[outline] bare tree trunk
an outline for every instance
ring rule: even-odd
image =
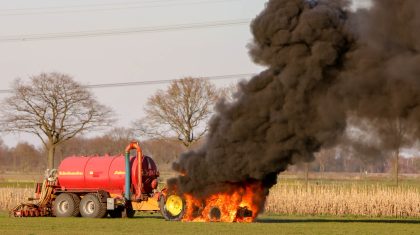
[[[53,169],[54,167],[54,162],[55,148],[56,146],[52,144],[51,143],[48,147],[48,169]]]
[[[403,137],[403,132],[404,132],[402,123],[401,119],[398,118],[396,122],[396,126],[397,136],[396,143],[397,141],[395,152],[395,161],[394,165],[395,173],[395,178],[396,186],[400,185],[399,184],[399,155]]]
[[[17,172],[17,156],[18,155],[14,154],[13,161],[13,171]]]
[[[320,161],[320,165],[319,170],[321,174],[321,176],[324,176],[325,168],[325,163],[321,162]]]
[[[399,148],[397,148],[395,156],[394,171],[395,169],[395,178],[396,186],[400,185],[399,184]]]
[[[305,162],[305,179],[306,191],[308,191],[308,187],[309,171],[309,163],[307,162]]]

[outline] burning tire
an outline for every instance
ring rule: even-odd
[[[209,221],[214,222],[219,222],[221,221],[222,213],[220,209],[221,208],[216,207],[212,207],[210,210],[208,215]]]
[[[81,199],[80,204],[80,212],[83,217],[96,218],[100,218],[105,217],[105,216],[107,212],[106,203],[101,203],[97,195],[92,193],[86,195]]]
[[[169,194],[167,195],[162,195],[159,200],[159,206],[161,213],[166,220],[174,221],[178,221],[181,220],[184,215],[185,211],[185,200],[181,197],[179,195],[173,194]]]
[[[68,217],[77,216],[79,208],[78,202],[76,202],[74,196],[73,198],[72,194],[66,193],[62,193],[57,196],[57,197],[53,203],[53,214],[57,217]]]

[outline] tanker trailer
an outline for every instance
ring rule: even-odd
[[[159,172],[156,165],[152,158],[144,156],[138,143],[133,141],[125,148],[125,155],[115,156],[93,156],[89,157],[73,156],[65,158],[60,164],[57,170],[48,171],[42,186],[37,185],[34,199],[36,203],[23,203],[15,207],[11,212],[13,216],[21,217],[32,216],[81,217],[100,218],[108,216],[115,218],[122,217],[133,217],[136,211],[160,212],[168,220],[180,220],[185,212],[185,202],[179,195],[168,193],[166,189],[157,191]],[[135,156],[129,156],[133,149],[137,151]]]

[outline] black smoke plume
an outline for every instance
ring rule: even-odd
[[[174,165],[174,169],[183,174],[176,179],[182,191],[202,196],[224,189],[227,184],[257,180],[262,182],[267,190],[276,182],[277,174],[285,170],[288,165],[303,161],[311,161],[319,148],[335,146],[346,129],[349,117],[366,120],[373,125],[396,119],[403,120],[414,137],[418,134],[420,119],[420,34],[416,32],[420,27],[420,0],[375,0],[371,8],[354,12],[349,11],[349,1],[318,0],[270,0],[263,11],[252,21],[251,28],[254,38],[250,46],[250,54],[255,62],[267,66],[266,70],[247,82],[242,82],[235,103],[219,103],[216,108],[217,114],[211,119],[209,133],[205,144],[200,149],[184,153]]]

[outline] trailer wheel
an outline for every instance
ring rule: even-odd
[[[133,209],[131,206],[128,206],[122,210],[122,218],[133,218],[135,214],[136,211],[134,210]]]
[[[105,216],[107,212],[106,205],[106,203],[101,203],[97,195],[92,193],[86,195],[81,199],[80,204],[80,213],[83,217],[94,218],[101,218]]]
[[[118,208],[113,209],[115,210],[108,210],[108,214],[109,214],[111,218],[122,218],[122,209],[118,207]]]
[[[159,206],[161,213],[166,220],[175,221],[177,221],[181,220],[184,215],[185,211],[185,201],[181,196],[174,194],[170,194],[166,195],[162,195],[159,200]]]
[[[72,195],[68,193],[62,193],[57,196],[57,197],[53,203],[53,214],[57,217],[69,217],[73,216],[79,212],[74,212],[78,210],[78,203],[76,206],[76,203]]]

